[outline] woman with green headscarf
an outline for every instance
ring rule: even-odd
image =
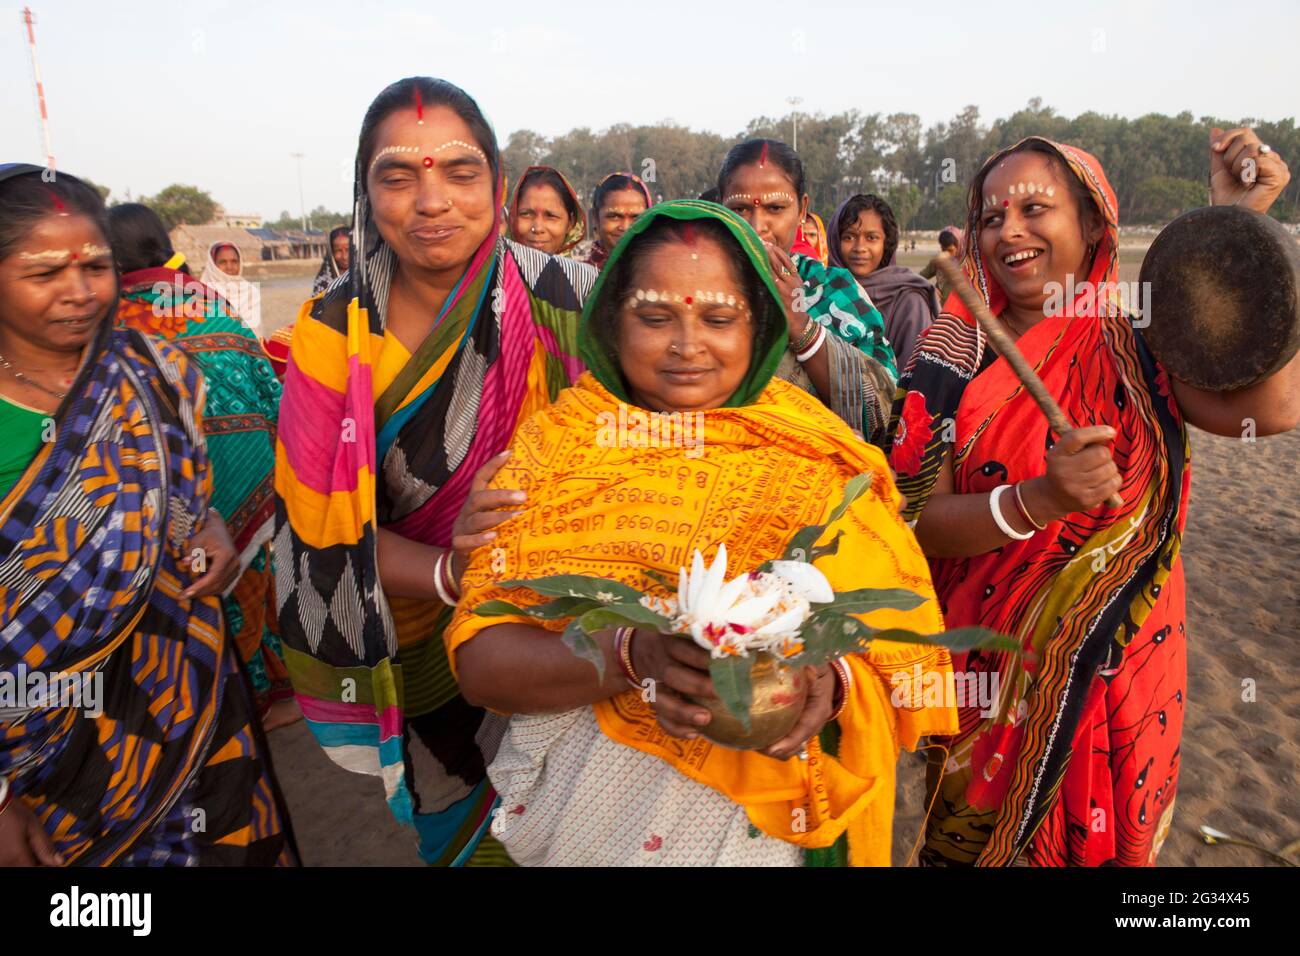
[[[463,577],[464,596],[443,638],[466,700],[512,716],[488,775],[503,799],[492,829],[516,862],[532,865],[883,865],[890,857],[895,761],[900,749],[954,724],[951,707],[898,708],[892,702],[890,675],[918,667],[944,675],[950,667],[946,651],[900,644],[851,655],[835,665],[807,669],[809,697],[790,735],[762,751],[730,750],[700,736],[710,712],[687,698],[713,698],[706,651],[686,640],[644,628],[594,635],[606,661],[602,677],[558,638],[568,621],[473,614],[487,600],[528,598],[502,582],[560,574],[596,575],[664,597],[655,575],[675,576],[697,548],[709,559],[725,544],[735,574],[780,556],[799,527],[826,521],[850,478],[870,472],[870,487],[826,531],[839,537],[839,549],[816,560],[834,589],[902,587],[923,595],[919,608],[868,614],[868,624],[930,633],[943,629],[923,555],[897,513],[899,498],[884,457],[807,391],[773,377],[787,344],[786,320],[759,236],[740,217],[713,203],[680,201],[656,206],[641,216],[616,246],[584,309],[578,347],[589,372],[520,426],[494,487],[527,489],[530,505],[497,527],[493,547],[476,550]]]

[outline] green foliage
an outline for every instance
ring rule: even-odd
[[[502,586],[507,588],[526,587],[542,595],[557,597],[579,597],[602,604],[629,603],[636,604],[642,594],[637,590],[615,581],[584,575],[553,575],[530,580],[511,580],[503,582]]]
[[[854,477],[847,482],[842,500],[832,511],[824,523],[804,527],[792,537],[783,556],[783,560],[806,561],[812,560],[819,556],[814,548],[815,542],[824,534],[827,527],[840,519],[854,501],[869,489],[873,475],[868,472]],[[760,570],[770,570],[770,563],[764,563]],[[838,540],[834,546],[838,546]]]
[[[596,632],[619,626],[642,627],[665,634],[674,633],[673,620],[639,603],[642,596],[637,590],[617,582],[586,575],[554,575],[531,580],[508,580],[501,585],[508,588],[527,588],[554,600],[527,609],[502,600],[486,601],[473,611],[482,616],[527,615],[543,621],[573,617],[561,635],[563,643],[577,656],[591,663],[604,680],[605,658],[593,636]],[[820,604],[805,620],[798,635],[804,647],[783,663],[792,666],[818,666],[851,653],[865,651],[873,639],[944,647],[955,653],[985,647],[1019,654],[1017,641],[985,628],[966,627],[928,636],[902,629],[880,629],[869,626],[855,616],[883,609],[912,610],[924,603],[925,598],[907,589],[861,589],[836,593],[830,603]],[[741,721],[747,733],[751,727],[752,669],[757,655],[712,657],[709,667],[710,677],[721,702]],[[847,481],[843,497],[823,524],[804,527],[792,537],[783,559],[810,562],[837,550],[840,534],[828,545],[816,546],[817,541],[870,486],[873,475],[869,471]],[[672,590],[675,584],[654,570],[646,570],[647,576]],[[772,561],[762,563],[760,570],[771,571]]]
[[[598,132],[581,126],[551,140],[529,129],[514,132],[503,150],[503,165],[512,185],[528,165],[547,164],[562,170],[586,204],[598,180],[615,169],[654,173],[648,185],[656,198],[694,197],[713,185],[727,147],[753,136],[770,136],[790,143],[797,120],[798,144],[813,209],[827,218],[848,195],[869,191],[888,198],[903,228],[930,229],[966,222],[966,192],[981,163],[992,153],[1034,134],[1087,149],[1101,161],[1120,202],[1120,223],[1164,220],[1206,202],[1209,130],[1249,124],[1285,158],[1300,157],[1300,133],[1293,118],[1271,121],[1149,114],[1135,119],[1088,112],[1068,119],[1034,97],[1022,110],[984,125],[976,106],[968,106],[950,120],[925,128],[916,114],[843,113],[754,118],[741,132],[729,137],[688,129],[670,121],[644,126],[619,124]],[[1284,220],[1300,215],[1300,177],[1295,177],[1271,212]]]
[[[161,190],[156,196],[142,198],[141,202],[151,208],[161,219],[168,230],[183,224],[201,224],[209,222],[217,211],[217,204],[208,193],[195,186],[179,184],[173,184]]]
[[[332,212],[322,205],[307,213],[308,224],[312,229],[327,231],[339,225],[350,225],[352,216],[350,211],[346,212]],[[279,218],[273,221],[265,221],[263,226],[277,230],[302,230],[302,216],[294,215],[287,210],[283,210]]]
[[[749,732],[751,728],[750,710],[753,702],[752,677],[754,658],[726,656],[710,660],[709,673],[716,693],[725,706],[740,720],[745,731]]]
[[[1209,201],[1209,191],[1206,183],[1167,176],[1154,176],[1143,180],[1137,187],[1132,204],[1133,209],[1132,222],[1166,222],[1188,209],[1206,205]]]

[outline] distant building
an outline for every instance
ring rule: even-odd
[[[262,216],[251,214],[230,214],[228,213],[223,216],[223,224],[230,228],[256,228],[262,226],[263,220]]]
[[[174,250],[184,255],[192,271],[197,275],[206,266],[208,250],[213,243],[222,242],[231,243],[237,247],[244,262],[256,262],[262,259],[262,243],[245,229],[228,227],[223,224],[205,224],[201,225],[180,225],[171,230],[170,236]]]
[[[184,255],[192,270],[198,273],[206,264],[208,250],[213,243],[225,242],[236,245],[245,264],[273,260],[323,258],[327,242],[327,234],[317,230],[306,232],[299,230],[280,231],[261,226],[247,227],[232,227],[219,222],[200,225],[180,225],[171,231],[170,236],[174,249]]]
[[[231,213],[226,211],[224,207],[218,205],[211,219],[203,225],[222,226],[233,229],[252,228],[262,227],[264,221],[262,216],[254,214]]]

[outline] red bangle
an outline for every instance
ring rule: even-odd
[[[838,706],[835,706],[829,720],[836,720],[841,714],[847,704],[852,683],[851,673],[842,659],[835,659],[830,662],[831,671],[836,677],[840,700]]]
[[[442,564],[440,569],[445,587],[447,588],[449,594],[455,598],[458,604],[461,597],[461,591],[455,580],[451,568],[454,552],[449,550],[446,554],[446,559]]]
[[[632,661],[631,647],[632,641],[635,636],[635,628],[628,626],[623,626],[616,629],[614,643],[615,651],[621,670],[631,686],[639,690],[642,686],[641,681],[635,671]]]
[[[1022,499],[1020,488],[1023,482],[1017,482],[1014,486],[1014,492],[1013,496],[1018,512],[1030,526],[1039,531],[1046,529],[1046,525],[1038,523],[1030,514]]]

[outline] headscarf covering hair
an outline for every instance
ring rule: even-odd
[[[178,587],[191,576],[188,538],[209,521],[212,471],[198,417],[208,389],[197,361],[172,343],[117,326],[118,296],[109,299],[70,388],[51,417],[58,439],[44,442],[19,479],[0,499],[0,558],[6,570],[6,598],[0,605],[0,674],[18,669],[79,678],[96,675],[109,690],[112,706],[99,716],[67,706],[42,706],[4,717],[5,743],[0,749],[0,772],[39,819],[68,865],[244,865],[289,862],[273,780],[269,776],[216,597],[182,599]],[[107,241],[109,230],[102,201],[92,188],[69,174],[42,181],[48,170],[31,164],[0,164],[0,256],[7,256],[37,216],[70,211],[92,218]],[[130,741],[146,742],[147,759],[125,761],[108,775]],[[211,812],[206,829],[195,832],[187,825],[195,801]],[[105,560],[105,555],[130,556],[130,560]]]
[[[600,227],[600,215],[608,195],[614,192],[629,190],[639,191],[644,199],[647,211],[655,203],[646,185],[638,176],[626,171],[618,171],[609,174],[602,178],[593,192],[591,213],[594,237],[583,260],[598,269],[602,269],[608,259],[610,250],[606,248],[601,238]]]
[[[330,284],[342,274],[335,260],[333,250],[334,239],[341,235],[346,237],[350,232],[350,225],[339,225],[330,230],[322,263],[314,279],[311,293],[312,297],[319,294],[328,288]]]
[[[432,330],[386,386],[376,386],[376,364],[402,344],[386,334],[390,287],[400,262],[375,223],[366,176],[381,121],[406,106],[446,105],[468,125],[491,170],[494,210],[502,206],[504,186],[495,136],[476,102],[458,86],[428,77],[410,77],[391,84],[376,97],[365,115],[354,168],[354,207],[347,276],[301,308],[288,357],[277,445],[277,600],[287,663],[305,716],[326,753],[346,768],[382,777],[388,805],[398,820],[420,830],[422,856],[427,862],[458,865],[471,855],[486,831],[494,798],[475,731],[482,714],[457,695],[445,655],[433,652],[450,609],[385,594],[379,576],[376,542],[380,527],[420,543],[445,548],[476,470],[506,447],[521,417],[550,401],[582,372],[575,344],[578,314],[596,271],[569,258],[553,257],[503,238],[492,221],[433,321]],[[427,785],[418,797],[407,734],[429,743],[437,767],[422,775]],[[356,682],[355,697],[340,696],[345,677]]]
[[[759,291],[759,301],[749,303],[756,333],[749,370],[738,388],[722,407],[737,407],[754,402],[773,376],[787,345],[787,327],[780,296],[762,243],[757,234],[740,216],[723,206],[698,200],[677,200],[656,205],[639,217],[615,246],[584,307],[579,333],[579,356],[602,385],[621,400],[628,401],[628,389],[618,360],[616,322],[621,306],[621,292],[629,287],[629,254],[648,231],[662,227],[664,219],[683,223],[704,220],[720,223],[743,253],[758,280],[743,283]]]
[[[870,194],[857,194],[844,201],[832,216],[829,227],[829,258],[832,266],[848,269],[841,255],[841,237],[863,211],[875,211],[881,219],[885,234],[884,254],[881,262],[872,272],[858,280],[880,312],[884,321],[886,333],[893,348],[898,370],[905,370],[919,337],[939,313],[940,303],[936,288],[918,273],[895,262],[900,235],[892,211],[885,200]]]
[[[228,241],[219,241],[211,244],[208,250],[207,261],[200,278],[203,283],[218,292],[228,302],[231,311],[245,322],[256,335],[261,336],[260,290],[257,285],[242,277],[242,254],[236,245]],[[232,277],[217,266],[216,257],[224,247],[234,249],[239,259],[239,272]]]
[[[829,245],[827,239],[827,230],[821,218],[814,212],[810,210],[807,219],[799,226],[799,235],[823,265],[829,265]]]
[[[617,171],[608,174],[600,180],[593,192],[592,207],[592,215],[598,218],[607,195],[616,191],[636,190],[641,193],[648,209],[655,204],[648,188],[641,178],[632,173],[625,171]],[[627,182],[611,184],[611,180],[621,178]]]
[[[944,232],[951,233],[955,239],[957,244],[957,256],[960,257],[964,254],[965,240],[965,231],[960,227],[953,225],[949,225],[941,229],[939,234],[941,238]]]
[[[104,203],[95,190],[74,176],[62,173],[48,181],[44,178],[48,173],[45,167],[22,163],[0,164],[0,183],[34,172],[42,176],[39,190],[15,183],[6,189],[9,214],[6,221],[0,221],[0,258],[8,256],[15,245],[22,241],[33,223],[53,211],[66,212],[69,205],[74,212],[93,220],[107,240],[110,235]]]
[[[513,223],[517,217],[519,205],[524,191],[535,185],[556,186],[557,181],[563,188],[560,196],[571,221],[556,255],[564,255],[585,238],[587,230],[587,216],[575,190],[564,175],[553,167],[537,165],[526,169],[514,191],[508,207],[508,222]]]
[[[1019,638],[1027,654],[1014,659],[998,651],[959,660],[956,670],[995,674],[1018,716],[962,708],[961,733],[944,742],[950,769],[940,779],[922,862],[1008,865],[1019,858],[1046,865],[1151,865],[1168,828],[1175,801],[1182,708],[1161,709],[1184,694],[1186,645],[1183,568],[1179,556],[1191,481],[1187,434],[1166,374],[1108,291],[1115,288],[1118,229],[1116,198],[1097,159],[1079,148],[1032,136],[988,159],[971,186],[963,270],[995,316],[1004,310],[1008,299],[981,257],[979,237],[983,177],[1009,154],[1028,149],[1049,155],[1105,229],[1077,292],[1021,336],[1018,345],[1075,426],[1107,425],[1117,430],[1112,452],[1122,479],[1123,507],[1071,514],[1029,538],[974,557],[932,559],[931,568],[949,626],[980,625]],[[902,378],[894,407],[891,461],[908,504],[903,517],[915,520],[927,504],[944,458],[951,455],[955,493],[987,494],[997,485],[1041,477],[1055,434],[1004,359],[993,354],[982,330],[954,291]],[[1159,798],[1133,800],[1154,768]],[[1099,806],[1113,823],[1099,831],[1087,826]]]
[[[842,258],[841,247],[842,233],[855,223],[859,215],[865,211],[874,211],[881,218],[885,237],[883,256],[876,269],[894,265],[899,242],[897,223],[887,202],[873,194],[855,194],[847,199],[837,208],[830,221],[827,231],[830,238],[829,249],[829,261],[831,265],[842,268],[849,268]]]

